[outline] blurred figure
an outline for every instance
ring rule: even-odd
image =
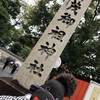
[[[13,63],[13,68],[11,72],[12,75],[18,68],[22,66],[22,65],[19,61],[15,61],[14,65]]]
[[[3,68],[4,69],[10,64],[14,64],[15,60],[15,59],[10,56],[8,57],[7,57],[4,65]]]
[[[47,81],[47,82],[40,86],[39,86],[35,84],[31,85],[30,90],[30,92],[32,95],[30,100],[35,100],[36,96],[37,98],[37,100],[62,100],[65,98],[63,97],[68,97],[70,100],[70,98],[74,93],[77,87],[77,82],[74,76],[70,73],[69,73],[63,72],[65,73],[62,73],[54,79],[52,80]]]

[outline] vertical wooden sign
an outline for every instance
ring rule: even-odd
[[[28,89],[29,89],[30,85],[34,83],[40,85],[42,85],[46,80],[56,62],[63,50],[70,38],[75,30],[75,29],[79,23],[79,22],[83,15],[89,5],[91,1],[92,0],[65,0],[65,1],[58,11],[53,19],[47,28],[38,42],[35,46],[34,48],[29,55],[20,69],[16,74],[13,79],[17,79],[19,83],[20,84],[24,87]]]

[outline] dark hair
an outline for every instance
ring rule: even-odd
[[[74,76],[72,75],[74,74],[69,73],[65,73],[65,72],[61,74],[55,79],[58,81],[64,86],[65,90],[65,96],[69,97],[70,99],[70,95],[71,97],[74,93],[77,87],[77,82]]]

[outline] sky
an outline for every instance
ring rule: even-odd
[[[28,4],[32,4],[36,2],[37,1],[39,0],[25,0]],[[60,0],[56,0],[59,2],[60,4]]]
[[[36,1],[39,1],[37,0],[25,0],[28,4],[32,4]]]

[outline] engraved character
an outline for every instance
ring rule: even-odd
[[[74,11],[74,15],[77,15],[77,10],[81,9],[81,3],[83,0],[77,2],[77,0],[74,0],[74,2],[71,2],[71,6],[66,9],[70,9]]]
[[[41,51],[41,55],[45,52],[47,55],[45,59],[49,58],[48,57],[53,55],[56,51],[54,48],[55,47],[55,43],[53,43],[52,47],[48,47],[49,45],[49,43],[47,41],[46,44],[48,46],[41,45],[41,49],[38,49],[38,51]]]
[[[62,21],[64,23],[68,25],[67,28],[70,24],[71,26],[75,21],[75,19],[71,18],[71,14],[66,13],[65,12],[63,16],[62,14],[60,19],[58,19],[58,21]]]
[[[42,72],[44,70],[43,67],[45,65],[41,64],[38,68],[37,64],[38,66],[38,61],[36,60],[34,60],[34,64],[32,63],[31,62],[29,67],[26,68],[31,70],[29,70],[30,74],[32,72],[40,77],[43,75],[39,72]]]
[[[56,28],[58,30],[53,30],[52,28],[52,32],[47,34],[52,35],[51,38],[54,38],[61,41],[59,42],[63,42],[62,41],[63,36],[64,37],[66,33],[65,32],[61,30],[59,32],[59,27],[57,25]]]

